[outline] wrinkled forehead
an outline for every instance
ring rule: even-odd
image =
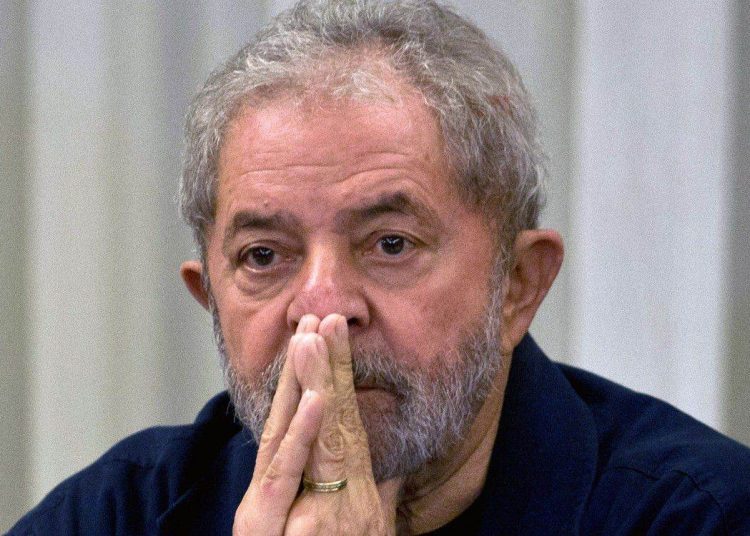
[[[382,175],[389,169],[400,169],[408,175],[430,172],[441,180],[441,186],[456,194],[444,157],[443,141],[435,118],[416,95],[403,95],[396,101],[363,101],[346,98],[321,97],[311,101],[300,102],[290,97],[279,98],[259,106],[248,106],[235,119],[225,138],[218,165],[218,191],[226,193],[227,181],[243,177],[247,179],[253,176],[260,185],[283,176],[299,178],[308,176],[314,185],[337,181],[349,175],[369,177],[376,173]]]
[[[444,174],[453,177],[449,170],[445,141],[436,114],[425,102],[421,92],[390,73],[361,72],[350,71],[343,81],[333,81],[316,71],[311,75],[325,80],[320,83],[316,80],[304,87],[281,85],[250,97],[236,112],[225,130],[218,160],[218,179],[221,184],[222,170],[226,170],[232,159],[253,153],[267,153],[273,158],[273,145],[277,146],[276,154],[287,153],[294,150],[291,144],[296,143],[300,163],[314,164],[316,160],[326,160],[326,151],[340,153],[338,157],[357,157],[356,151],[383,150],[389,146],[395,151],[420,151],[425,158],[442,161]],[[238,138],[243,138],[243,155],[229,149],[237,146]],[[349,147],[352,152],[340,152]]]

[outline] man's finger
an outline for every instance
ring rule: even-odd
[[[352,375],[352,361],[348,335],[348,328],[346,320],[342,315],[332,314],[324,318],[321,322],[318,331],[325,341],[329,351],[329,358],[333,374],[334,389],[339,397],[348,396],[353,397],[355,393]]]
[[[281,373],[269,415],[265,424],[259,447],[254,474],[264,474],[269,464],[275,455],[280,443],[285,435],[299,403],[301,390],[294,371],[294,359],[289,358],[297,351],[299,339],[306,333],[315,333],[321,321],[313,315],[305,315],[299,322],[296,333],[290,340],[287,351],[287,358]]]
[[[335,395],[335,420],[337,429],[342,433],[347,450],[347,464],[350,470],[363,474],[371,474],[371,463],[367,436],[360,417],[355,388],[353,381],[352,360],[346,318],[341,315],[333,314],[323,319],[320,324],[318,331],[325,341],[328,349],[332,372],[332,378]]]
[[[318,434],[322,420],[323,406],[320,397],[316,392],[307,390],[301,398],[299,406],[289,425],[288,430],[264,473],[257,474],[235,513],[234,534],[282,534],[289,512],[297,494],[303,471],[313,443]]]
[[[329,354],[324,338],[317,334],[306,334],[299,342],[299,351],[295,354],[297,378],[303,389],[312,389],[319,393],[323,402],[324,411],[321,427],[317,438],[312,447],[309,462],[305,471],[308,478],[315,481],[327,482],[342,479],[344,474],[344,444],[341,433],[336,423],[336,412],[331,371],[329,360]]]

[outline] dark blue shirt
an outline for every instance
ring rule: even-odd
[[[433,534],[532,535],[600,534],[605,535],[750,535],[750,451],[661,401],[634,392],[586,372],[550,362],[528,335],[514,353],[498,434],[490,462],[487,480],[480,496],[466,512]],[[151,428],[123,440],[92,465],[62,483],[12,529],[10,534],[230,534],[234,513],[250,481],[257,447],[249,433],[236,423],[228,397],[225,392],[210,401],[191,426]]]

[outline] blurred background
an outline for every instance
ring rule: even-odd
[[[194,255],[189,232],[178,219],[175,200],[184,114],[191,96],[214,67],[243,44],[270,17],[291,1],[119,2],[0,0],[0,475],[0,531],[5,530],[62,479],[93,461],[118,439],[149,425],[190,422],[210,396],[222,388],[209,317],[187,294],[178,277],[179,262]],[[550,200],[544,222],[562,232],[567,246],[566,265],[531,330],[551,358],[588,368],[631,387],[658,396],[746,444],[750,441],[750,4],[745,0],[579,0],[462,0],[453,4],[492,35],[518,65],[536,101],[549,158]]]

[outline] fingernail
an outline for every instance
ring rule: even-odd
[[[302,317],[298,326],[298,333],[302,333],[308,330],[309,325],[311,321],[310,315],[306,315]]]

